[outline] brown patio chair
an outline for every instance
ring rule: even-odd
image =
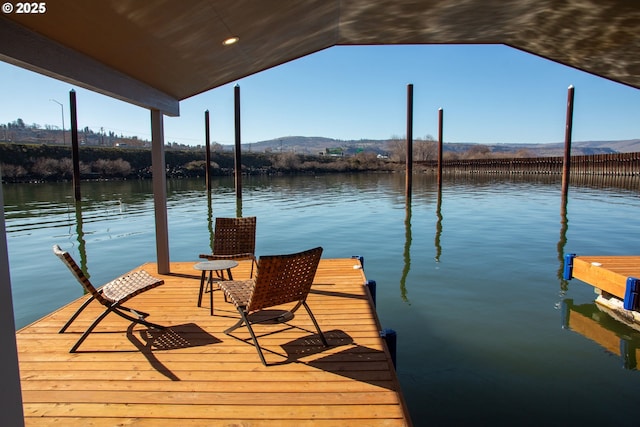
[[[105,311],[97,317],[71,349],[70,353],[75,352],[80,345],[101,321],[110,313],[114,313],[133,322],[157,329],[165,329],[165,327],[144,320],[149,314],[126,307],[121,305],[135,296],[160,285],[165,281],[153,277],[144,270],[133,272],[119,277],[96,289],[73,259],[68,252],[62,250],[58,245],[53,245],[53,251],[71,271],[74,276],[90,296],[73,315],[58,333],[63,333],[86,307],[95,299],[105,307]],[[135,317],[124,312],[132,313]]]
[[[323,251],[320,246],[303,252],[285,255],[279,255],[261,256],[257,263],[257,269],[255,278],[243,281],[228,281],[219,283],[220,288],[224,291],[226,298],[235,305],[241,317],[236,324],[224,331],[228,335],[237,328],[246,325],[262,362],[266,366],[266,362],[256,336],[251,325],[276,320],[290,320],[297,309],[301,306],[305,308],[313,323],[324,346],[328,345],[326,340],[319,326],[306,301]],[[274,318],[252,320],[260,311],[273,307],[294,302],[298,303],[285,315],[280,315]]]
[[[225,218],[219,217],[215,219],[213,250],[212,254],[200,254],[199,257],[209,260],[223,260],[227,259],[238,260],[248,259],[252,261],[250,277],[253,277],[254,265],[256,261],[255,254],[256,230],[256,217],[232,218]],[[230,280],[232,278],[230,268],[227,272]]]

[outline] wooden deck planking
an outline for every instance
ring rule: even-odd
[[[255,329],[270,366],[263,367],[245,329],[236,330],[233,338],[221,332],[236,322],[238,315],[233,306],[224,302],[221,291],[214,291],[215,316],[210,316],[208,293],[203,300],[203,307],[196,307],[200,274],[191,263],[172,263],[172,274],[161,276],[155,274],[155,264],[146,264],[140,267],[165,280],[165,284],[132,299],[128,305],[152,313],[148,320],[171,327],[167,332],[151,331],[113,315],[108,315],[73,355],[67,351],[101,310],[99,303],[91,304],[65,334],[58,334],[59,329],[81,303],[80,299],[17,332],[17,336],[26,426],[51,425],[54,421],[66,426],[96,425],[171,426],[227,425],[260,426],[336,426],[402,426],[411,425],[388,351],[379,336],[380,326],[366,290],[364,271],[353,267],[359,263],[352,259],[322,259],[308,301],[331,346],[324,349],[315,335],[312,322],[302,309],[290,323],[277,325],[259,325]],[[249,262],[242,262],[232,271],[236,279],[249,277]],[[78,286],[70,277],[70,286]]]
[[[573,260],[573,267],[572,276],[578,279],[621,299],[624,299],[626,287],[626,282],[628,277],[640,278],[640,256],[576,256]]]

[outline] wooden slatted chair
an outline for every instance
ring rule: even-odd
[[[323,251],[320,246],[303,252],[285,255],[279,255],[261,256],[257,263],[257,269],[255,278],[244,281],[228,281],[219,283],[220,288],[224,291],[226,298],[235,305],[241,317],[236,324],[224,331],[228,335],[237,328],[246,325],[262,362],[266,366],[266,361],[255,334],[251,325],[275,319],[274,318],[251,321],[252,316],[265,309],[293,302],[298,303],[288,312],[291,316],[278,316],[289,321],[297,309],[301,306],[305,308],[313,323],[324,346],[329,346],[313,314],[306,301]]]
[[[200,254],[199,257],[209,260],[224,260],[228,259],[237,260],[244,260],[249,259],[252,261],[250,277],[253,277],[254,265],[256,261],[255,254],[256,230],[256,217],[232,218],[225,218],[219,217],[215,219],[213,250],[212,254]],[[229,278],[231,278],[231,273],[228,269]]]
[[[101,321],[110,313],[114,313],[133,322],[157,329],[165,329],[165,327],[144,320],[149,314],[126,307],[122,304],[137,295],[163,284],[163,280],[153,277],[144,270],[133,272],[119,277],[96,289],[79,267],[68,252],[62,250],[58,245],[53,245],[53,251],[64,263],[90,296],[73,315],[58,333],[64,333],[81,312],[95,299],[105,307],[105,311],[97,317],[71,349],[70,353],[74,352]],[[129,314],[124,312],[132,313],[135,317]]]

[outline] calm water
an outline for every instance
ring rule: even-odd
[[[293,252],[318,245],[325,247],[324,258],[364,256],[366,277],[377,282],[379,315],[383,326],[398,331],[398,373],[415,425],[637,425],[636,402],[640,388],[640,375],[636,369],[635,350],[640,348],[640,334],[612,321],[595,309],[593,288],[581,282],[561,280],[563,253],[628,255],[640,253],[639,196],[637,180],[624,188],[602,185],[573,185],[562,216],[559,179],[550,177],[524,178],[447,179],[439,196],[433,178],[416,176],[410,204],[405,198],[403,175],[337,175],[316,177],[245,179],[243,205],[237,205],[231,179],[216,180],[210,199],[206,194],[203,181],[181,180],[167,183],[171,261],[196,261],[198,253],[210,251],[212,217],[219,216],[258,216],[257,254]],[[69,272],[51,252],[51,245],[58,243],[87,268],[93,282],[99,284],[148,261],[155,261],[155,232],[150,182],[82,183],[83,203],[75,205],[70,184],[4,185],[5,207],[16,325],[24,326],[81,295],[80,286],[70,281]],[[596,327],[604,328],[620,340],[623,357],[567,326],[575,310],[587,314]]]

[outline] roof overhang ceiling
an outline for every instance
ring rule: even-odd
[[[55,0],[47,2],[45,14],[4,14],[0,21],[0,59],[80,86],[171,115],[179,115],[179,101],[255,73],[335,45],[426,44],[504,44],[640,89],[640,3],[634,0],[569,0],[560,2],[552,0],[283,0],[274,1],[254,0],[105,0],[95,1]],[[230,36],[240,37],[239,43],[224,47],[222,42]]]

